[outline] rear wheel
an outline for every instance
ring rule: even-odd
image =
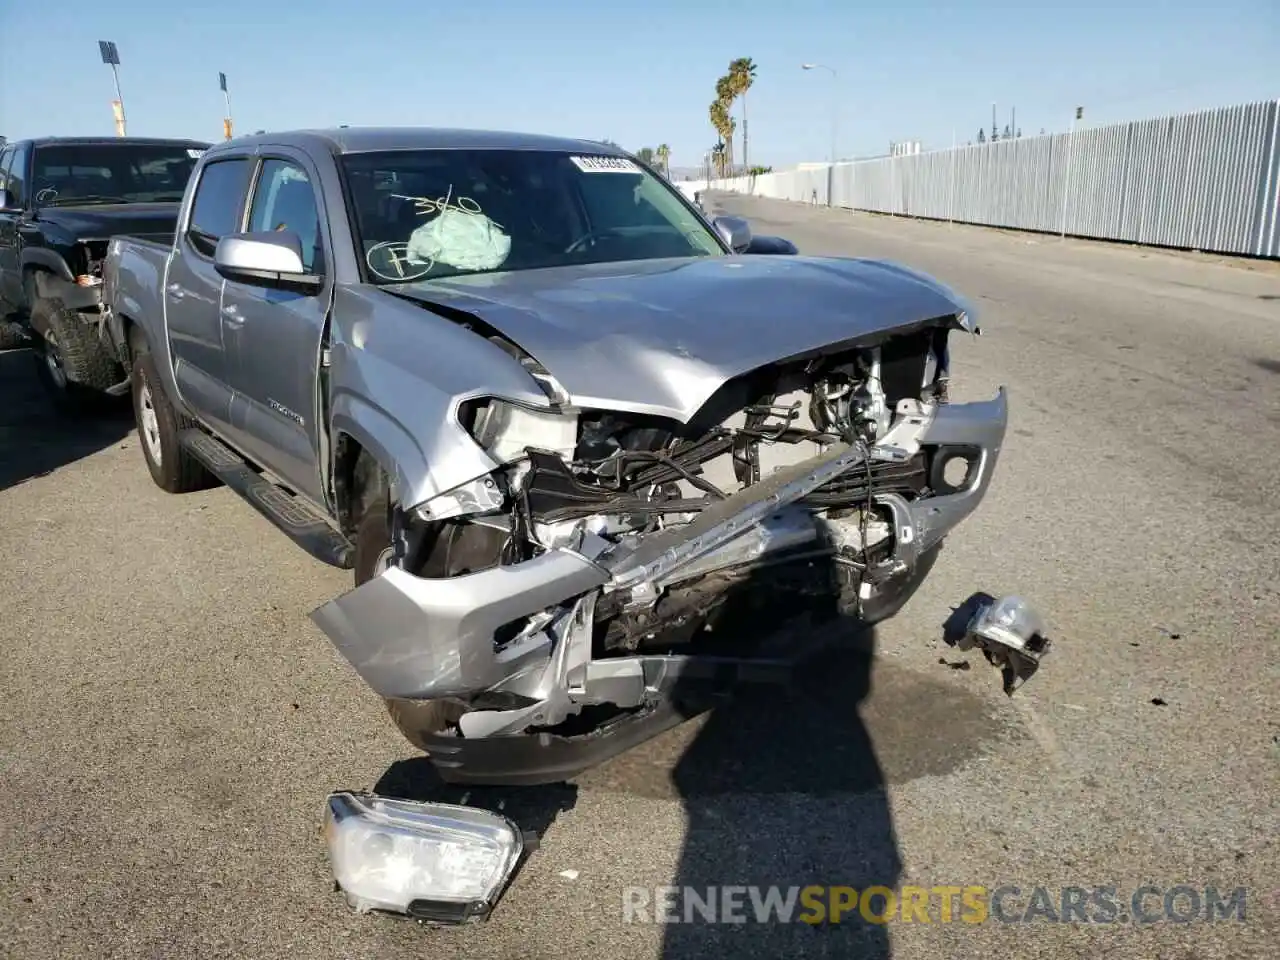
[[[354,546],[355,550],[354,566],[355,584],[359,586],[378,576],[390,566],[393,556],[388,487],[385,479],[371,459],[362,456],[356,468],[357,487],[361,496]],[[462,705],[450,700],[418,700],[399,698],[383,698],[391,719],[407,740],[424,753],[429,752],[426,738],[443,731],[458,720],[466,711]]]
[[[58,298],[40,298],[35,301],[31,314],[38,377],[58,410],[68,414],[87,413],[103,405],[107,399],[103,392],[123,379],[123,372],[92,325],[75,312],[67,309]]]
[[[135,333],[130,342],[134,357],[131,390],[134,413],[144,458],[154,482],[162,489],[171,493],[185,493],[216,486],[218,481],[204,466],[182,447],[179,437],[183,430],[196,426],[195,422],[179,413],[173,406],[161,383],[153,358],[140,334]]]

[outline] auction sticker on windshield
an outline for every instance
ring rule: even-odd
[[[635,173],[640,171],[635,163],[625,158],[606,156],[571,156],[571,161],[583,171],[589,173]]]

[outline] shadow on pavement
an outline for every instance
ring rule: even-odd
[[[502,813],[509,818],[523,831],[540,839],[560,813],[571,810],[576,804],[578,789],[575,785],[565,783],[526,787],[495,787],[449,784],[442,781],[425,755],[394,762],[382,775],[372,789],[375,794],[405,800],[466,805]]]
[[[129,398],[104,398],[101,412],[80,418],[58,415],[35,375],[35,355],[28,349],[0,350],[0,491],[43,475],[123,440],[135,427]]]
[[[834,645],[797,666],[791,687],[742,686],[730,702],[712,712],[672,771],[672,781],[685,804],[687,823],[685,843],[673,884],[684,892],[666,927],[662,955],[667,960],[720,957],[863,957],[873,960],[890,956],[887,927],[861,920],[856,903],[832,924],[826,892],[794,899],[788,923],[777,919],[795,890],[809,885],[896,889],[901,867],[884,775],[860,710],[872,687],[874,630],[846,622],[816,627],[824,634],[833,628],[843,634]],[[769,914],[770,887],[782,910]],[[714,910],[715,923],[705,920],[703,903]],[[871,905],[883,912],[883,899]]]

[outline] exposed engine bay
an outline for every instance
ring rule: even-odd
[[[836,443],[873,445],[887,433],[897,402],[931,400],[945,330],[926,330],[871,348],[769,368],[730,383],[688,424],[592,409],[570,417],[548,417],[501,402],[475,404],[465,411],[467,427],[480,444],[502,458],[520,457],[500,476],[503,522],[474,518],[487,532],[470,539],[489,543],[489,563],[521,561],[549,548],[577,549],[586,541],[598,552],[634,546],[657,533],[680,528],[712,504],[752,487],[779,469],[819,455]],[[857,612],[861,581],[876,548],[890,537],[892,516],[873,502],[872,492],[916,498],[928,485],[927,456],[921,451],[904,462],[881,461],[834,478],[733,541],[733,547],[710,554],[661,582],[659,592],[615,591],[595,607],[596,623],[608,623],[594,644],[600,654],[679,647],[713,624],[717,610],[734,587],[750,579],[753,588],[840,595],[845,610]],[[831,569],[802,563],[818,556],[831,557]]]
[[[852,348],[771,364],[729,381],[686,424],[653,416],[561,405],[542,411],[489,397],[466,401],[457,412],[462,426],[500,467],[491,473],[431,499],[400,517],[395,564],[375,580],[312,614],[373,689],[386,698],[452,701],[457,719],[439,737],[490,740],[530,735],[585,736],[663,705],[677,681],[737,664],[745,670],[759,654],[759,632],[721,625],[742,622],[733,612],[765,606],[799,612],[814,604],[871,622],[894,614],[928,572],[941,539],[982,500],[1007,421],[1004,396],[978,404],[948,404],[940,368],[953,318],[947,317]],[[552,398],[559,392],[549,373],[511,348]],[[351,625],[375,620],[384,626],[377,639]],[[484,777],[483,763],[470,759],[466,776]]]

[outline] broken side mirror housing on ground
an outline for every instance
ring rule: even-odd
[[[468,806],[414,801],[346,791],[329,795],[323,827],[335,880],[349,903],[359,913],[375,911],[402,915],[429,923],[455,925],[487,919],[514,872],[525,850],[525,837],[512,821],[496,813]]]
[[[1025,599],[1017,596],[1006,596],[998,600],[987,600],[976,609],[958,646],[965,651],[979,646],[989,662],[1001,668],[1006,693],[1011,694],[1035,673],[1043,656],[1049,652],[1050,644],[1043,619]]]

